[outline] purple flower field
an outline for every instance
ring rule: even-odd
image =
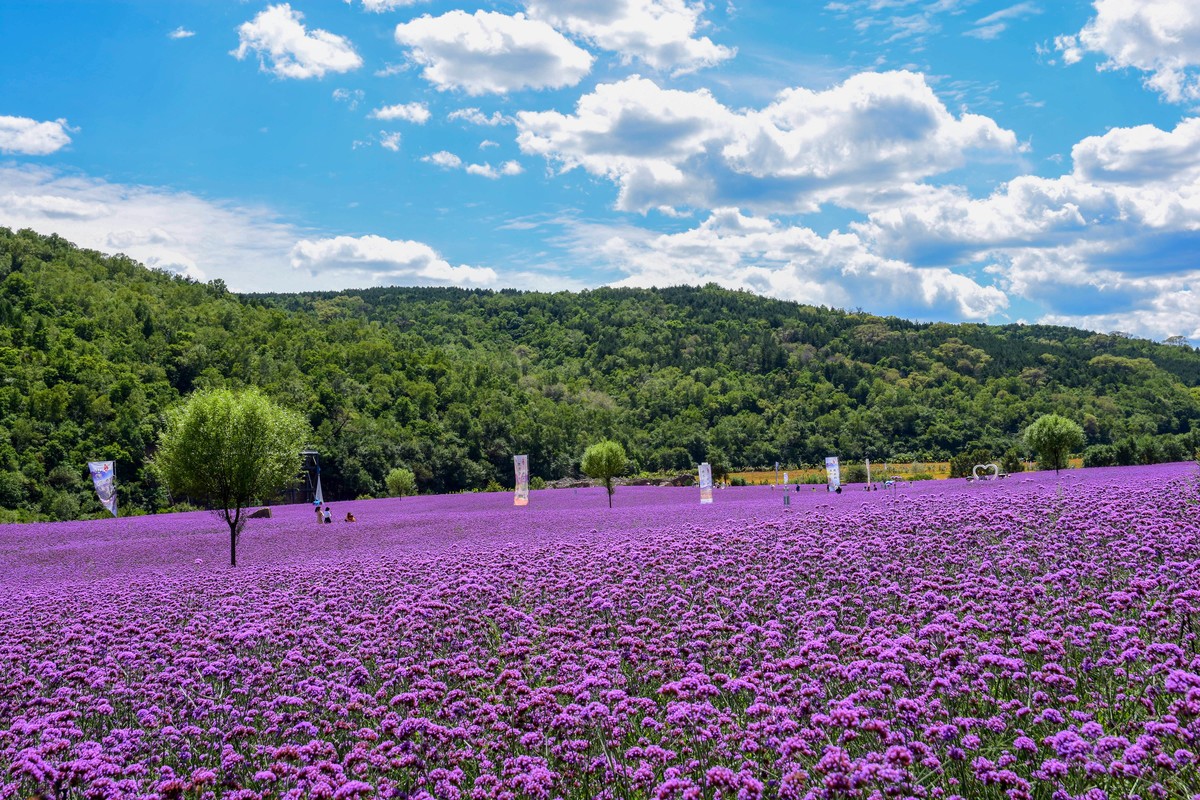
[[[610,512],[603,489],[533,491],[529,508],[514,508],[507,493],[332,503],[336,519],[353,510],[359,522],[318,526],[309,507],[277,507],[271,520],[251,520],[239,544],[239,568],[228,567],[228,529],[206,512],[73,523],[0,526],[0,798],[436,798],[442,800],[701,798],[1200,798],[1200,491],[1195,464],[1023,474],[995,483],[928,482],[890,492],[794,492],[791,507],[766,486],[717,490],[712,506],[699,506],[697,489],[619,487]]]

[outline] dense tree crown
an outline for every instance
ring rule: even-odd
[[[853,460],[941,460],[978,446],[996,455],[1023,447],[1022,430],[1041,414],[1058,413],[1083,427],[1092,464],[1190,458],[1200,417],[1200,354],[1193,349],[1062,327],[925,324],[801,305],[708,286],[654,290],[610,289],[554,294],[423,288],[385,288],[351,292],[237,296],[218,283],[201,284],[73,246],[60,238],[0,229],[0,520],[101,513],[85,485],[87,460],[113,459],[123,510],[160,509],[168,503],[162,484],[146,470],[166,409],[197,389],[259,387],[268,397],[307,416],[322,457],[324,489],[330,498],[385,495],[387,474],[397,466],[413,471],[419,491],[451,491],[512,484],[512,454],[529,453],[531,478],[553,479],[577,473],[585,446],[604,437],[622,443],[635,470],[689,470],[703,460],[725,468],[820,462],[827,454]]]
[[[581,470],[588,476],[602,481],[606,489],[610,509],[612,506],[612,496],[614,492],[613,479],[626,473],[627,465],[627,455],[623,447],[617,442],[606,440],[590,446],[584,452],[581,462]]]
[[[211,389],[195,392],[184,404],[168,411],[151,470],[176,497],[184,497],[213,509],[230,528],[230,564],[236,566],[236,543],[246,520],[247,507],[275,498],[278,491],[294,481],[301,468],[301,451],[309,434],[308,423],[301,414],[278,406],[257,389],[242,390]]]
[[[1081,449],[1085,441],[1084,431],[1078,424],[1067,418],[1054,414],[1048,414],[1039,418],[1026,429],[1024,437],[1029,448],[1038,454],[1039,463],[1046,468],[1051,468],[1057,471],[1067,466],[1067,460],[1071,452]]]

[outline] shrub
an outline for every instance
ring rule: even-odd
[[[530,478],[529,485],[531,490],[538,490],[543,489],[547,486],[545,480],[535,475],[534,477]]]
[[[1011,448],[1004,453],[1001,459],[1000,464],[1002,470],[1007,473],[1019,473],[1025,471],[1025,464],[1019,451],[1015,448]]]
[[[1117,450],[1113,445],[1105,444],[1089,446],[1083,454],[1083,465],[1086,467],[1100,467],[1113,466],[1118,463],[1118,457]]]
[[[975,448],[958,454],[950,460],[950,478],[961,478],[972,477],[975,465],[994,463],[991,451],[984,448]]]
[[[850,464],[841,472],[842,482],[847,483],[866,483],[867,479],[867,471],[864,464]]]

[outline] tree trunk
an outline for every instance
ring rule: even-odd
[[[230,560],[231,566],[236,567],[236,550],[238,534],[242,523],[242,517],[243,509],[238,507],[231,517],[226,509],[226,520],[230,528]]]
[[[612,498],[614,490],[612,484],[611,479],[607,479],[605,483],[607,493],[608,497],[608,505],[611,510],[612,507]]]

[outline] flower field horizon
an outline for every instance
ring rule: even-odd
[[[310,506],[275,506],[271,519],[251,520],[239,542],[239,567],[228,566],[228,529],[206,512],[76,522],[0,525],[0,798],[417,798],[421,800],[871,798],[1200,798],[1200,481],[1194,463],[1014,475],[1002,481],[920,483],[885,492],[792,491],[789,507],[772,487],[723,488],[703,507],[696,488],[619,487],[610,511],[603,488],[534,491],[525,509],[501,493],[331,503],[337,520],[351,510],[359,521],[318,526]]]

